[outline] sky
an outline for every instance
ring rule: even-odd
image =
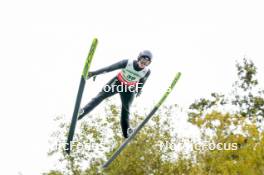
[[[224,0],[220,1],[210,0],[188,0],[184,1],[174,0],[135,0],[131,1],[117,0],[108,1],[104,0],[90,1],[48,0],[44,1],[22,0],[0,1],[0,61],[0,76],[1,84],[0,99],[1,109],[0,113],[1,119],[0,135],[1,139],[0,152],[2,165],[0,169],[0,174],[39,174],[53,168],[54,163],[47,156],[48,142],[51,132],[55,129],[53,119],[59,115],[65,115],[70,122],[71,116],[84,61],[87,55],[92,39],[97,36],[99,42],[91,68],[95,70],[124,59],[135,59],[140,51],[146,49],[151,50],[154,56],[151,66],[152,73],[143,90],[143,94],[134,103],[150,110],[153,105],[167,88],[176,73],[180,71],[183,75],[165,104],[176,104],[186,107],[196,99],[208,96],[212,92],[227,92],[236,78],[235,62],[245,57],[252,60],[258,68],[258,77],[260,81],[264,78],[263,48],[264,44],[264,5],[262,1],[252,0]],[[86,85],[82,105],[88,102],[109,79],[115,76],[117,72],[113,72],[98,77],[95,82],[89,81]],[[185,130],[189,126],[185,120],[180,120],[184,122],[178,125]],[[99,108],[93,112],[100,112]]]

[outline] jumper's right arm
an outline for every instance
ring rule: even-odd
[[[111,72],[116,70],[125,68],[128,62],[128,59],[124,59],[126,60],[123,60],[109,66],[102,68],[98,70],[89,72],[90,76],[89,74],[89,77],[94,76],[95,76],[106,73]]]

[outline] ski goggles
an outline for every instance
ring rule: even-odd
[[[144,57],[144,56],[139,59],[140,64],[147,66],[149,65],[151,61],[150,62],[149,57]]]

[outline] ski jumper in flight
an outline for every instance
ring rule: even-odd
[[[133,130],[129,125],[129,121],[130,107],[133,101],[135,95],[137,98],[141,93],[143,87],[151,72],[149,68],[147,68],[150,64],[152,60],[152,54],[149,50],[145,50],[140,52],[136,60],[123,60],[116,63],[107,67],[94,71],[88,72],[88,79],[95,76],[117,70],[121,68],[121,71],[107,83],[104,87],[98,94],[96,97],[92,98],[92,100],[82,108],[80,109],[78,119],[79,120],[89,113],[98,105],[105,99],[119,93],[121,98],[122,105],[121,116],[121,123],[122,133],[125,138],[127,138],[132,134]]]

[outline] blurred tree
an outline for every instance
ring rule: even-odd
[[[186,153],[184,150],[175,149],[180,142],[178,137],[174,136],[174,119],[178,109],[177,105],[163,106],[138,135],[112,163],[106,170],[100,169],[103,163],[123,141],[120,128],[119,117],[120,113],[119,108],[109,102],[106,105],[105,113],[101,113],[96,116],[87,116],[87,118],[79,123],[79,129],[76,133],[75,138],[76,143],[73,148],[71,156],[65,154],[62,147],[52,147],[48,154],[51,156],[57,156],[59,161],[64,168],[59,171],[51,171],[43,175],[58,175],[62,174],[73,175],[96,175],[100,174],[111,175],[164,175],[207,175],[264,175],[264,142],[263,121],[264,91],[258,88],[258,82],[256,78],[257,70],[253,62],[244,59],[242,63],[236,63],[238,79],[233,85],[232,90],[230,94],[211,93],[210,99],[202,98],[190,105],[188,115],[188,121],[199,128],[201,135],[201,144],[191,140],[186,144],[193,145],[193,150]],[[68,130],[68,126],[63,118],[58,118],[58,130],[53,133],[53,142],[57,145],[63,145]],[[136,126],[145,117],[135,112],[133,115],[132,126]],[[205,144],[209,142],[209,146]]]
[[[169,147],[168,145],[174,146],[172,135],[173,121],[173,115],[172,111],[176,106],[163,107],[141,131],[136,137],[108,168],[108,169],[102,171],[101,167],[106,158],[110,156],[124,140],[121,134],[119,119],[120,112],[116,106],[109,103],[106,106],[105,115],[91,117],[87,120],[81,121],[80,127],[80,131],[76,133],[75,140],[76,145],[73,145],[71,156],[69,156],[64,152],[63,147],[58,148],[56,147],[49,151],[49,155],[59,155],[61,163],[66,165],[62,173],[65,174],[81,175],[104,174],[112,175],[117,174],[123,175],[121,174],[165,174],[170,168],[171,164],[169,160],[173,159],[174,149],[173,147]],[[59,131],[55,131],[53,135],[53,141],[63,142],[61,138],[65,139],[69,126],[62,122],[60,117],[60,124]],[[144,117],[134,113],[131,125],[135,126],[141,122]],[[161,118],[166,112],[166,117]],[[77,144],[85,145],[85,151],[83,146]]]
[[[264,114],[264,89],[259,88],[257,78],[256,80],[257,69],[253,62],[244,58],[242,63],[237,63],[236,65],[238,80],[236,80],[232,87],[232,90],[230,94],[225,95],[218,93],[211,93],[211,99],[202,98],[196,101],[190,105],[189,120],[191,122],[198,120],[196,117],[209,111],[209,113],[213,109],[223,109],[224,105],[232,106],[232,108],[237,110],[233,113],[238,113],[250,120],[257,120],[257,122],[263,124]]]
[[[202,138],[203,142],[226,143],[233,143],[237,144],[237,149],[228,151],[217,150],[208,150],[204,152],[198,151],[196,152],[197,160],[196,168],[204,174],[259,174],[264,174],[264,147],[263,143],[264,139],[263,127],[264,107],[264,91],[258,87],[258,82],[256,78],[257,69],[252,61],[250,61],[244,58],[242,63],[236,63],[238,79],[233,85],[233,88],[230,94],[224,95],[217,93],[212,93],[210,99],[202,98],[189,106],[189,121],[193,124],[199,127],[202,134]]]

